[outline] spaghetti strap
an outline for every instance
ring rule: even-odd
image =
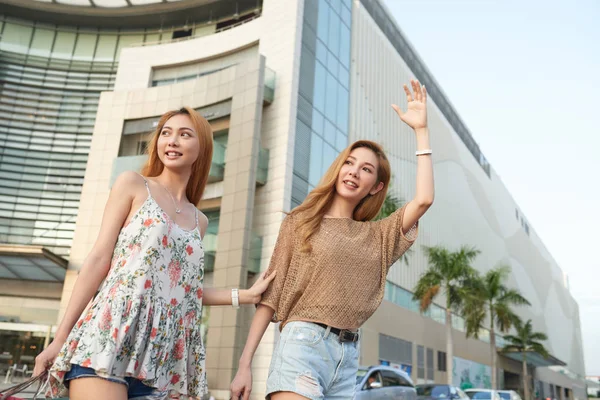
[[[199,228],[198,215],[198,211],[197,207],[194,206],[195,212],[196,227]]]
[[[147,191],[149,196],[152,197],[146,177],[145,177],[139,173],[136,172],[144,181]]]

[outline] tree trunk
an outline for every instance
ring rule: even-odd
[[[491,376],[492,389],[496,390],[498,389],[497,384],[497,357],[496,342],[494,325],[492,320],[491,324],[490,333],[491,360],[491,370],[492,378]]]
[[[524,396],[524,400],[530,400],[529,391],[529,383],[527,367],[526,356],[524,352],[523,353],[523,363],[522,361],[523,367],[523,384]]]
[[[447,368],[447,385],[453,385],[453,350],[452,327],[452,314],[451,310],[448,306],[446,309],[446,350],[447,356],[446,360]]]

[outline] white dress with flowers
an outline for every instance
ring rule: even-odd
[[[89,309],[75,325],[50,371],[49,395],[53,397],[66,393],[62,380],[73,364],[94,369],[99,376],[130,377],[141,380],[144,384],[169,393],[171,398],[192,399],[203,397],[207,390],[205,375],[205,353],[200,330],[201,325],[204,266],[204,252],[196,215],[196,229],[188,231],[175,224],[154,199],[148,188],[148,198],[120,233],[115,247],[110,270],[104,283]]]

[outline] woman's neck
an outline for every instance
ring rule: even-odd
[[[353,216],[356,205],[349,202],[338,195],[335,195],[331,205],[327,211],[325,212],[325,216],[331,218],[348,218],[353,219]]]
[[[176,200],[180,202],[184,199],[186,199],[186,193],[187,185],[189,181],[190,177],[190,173],[181,173],[172,171],[164,168],[161,174],[155,178],[156,181],[168,189],[168,190]]]

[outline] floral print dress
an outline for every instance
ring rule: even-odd
[[[148,198],[120,233],[113,254],[110,271],[90,307],[76,323],[50,371],[48,395],[54,397],[66,393],[63,378],[73,364],[93,368],[100,377],[132,377],[140,380],[146,385],[168,393],[171,398],[191,399],[200,398],[207,392],[205,373],[205,352],[200,331],[201,326],[204,268],[204,253],[196,214],[196,228],[190,231],[182,229],[168,216],[151,195],[145,178]]]

